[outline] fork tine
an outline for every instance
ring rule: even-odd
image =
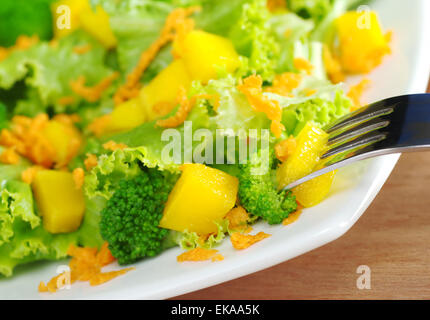
[[[329,137],[328,144],[329,148],[333,148],[337,145],[345,143],[361,135],[377,130],[387,127],[390,123],[390,121],[384,118],[377,117],[372,119],[365,122],[362,122],[354,126],[349,126],[348,128],[340,129],[332,132]]]
[[[387,133],[375,131],[373,131],[359,136],[354,139],[348,139],[345,143],[337,144],[332,148],[325,152],[320,158],[323,159],[340,154],[340,153],[353,152],[385,139],[387,137]]]
[[[375,103],[362,108],[361,108],[350,114],[336,121],[328,127],[324,128],[327,133],[331,133],[335,131],[343,129],[347,130],[353,126],[354,126],[381,116],[387,115],[393,112],[395,105],[389,106],[385,103]]]

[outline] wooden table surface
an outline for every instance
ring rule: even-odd
[[[352,228],[340,238],[324,246],[296,258],[262,271],[212,287],[177,297],[179,299],[430,299],[430,152],[403,154],[392,174],[372,204]],[[358,278],[357,267],[361,265],[367,265],[371,272],[371,289],[358,290],[356,283]]]

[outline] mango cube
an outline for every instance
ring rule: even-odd
[[[77,188],[73,179],[72,173],[68,172],[51,170],[42,170],[37,173],[32,184],[32,188],[35,196],[36,203],[43,220],[43,225],[46,230],[51,233],[65,233],[72,232],[78,229],[81,223],[85,209],[85,203],[82,189]]]
[[[62,0],[56,2],[52,4],[51,8],[53,19],[53,28],[55,37],[58,38],[65,36],[77,29],[81,26],[80,16],[83,11],[91,10],[90,5],[88,0]]]
[[[43,134],[55,151],[55,162],[58,167],[61,167],[67,164],[76,154],[78,152],[81,145],[82,139],[81,135],[77,129],[72,125],[65,124],[61,122],[54,120],[50,120],[44,128],[43,130]]]
[[[127,101],[115,107],[111,114],[110,113],[108,124],[106,125],[105,132],[108,133],[114,133],[129,130],[138,126],[146,121],[145,111],[141,105],[138,98],[134,98]]]
[[[218,229],[216,223],[221,221],[223,218],[235,204],[238,190],[238,179],[219,170],[208,167],[202,164],[183,164],[182,174],[170,194],[164,210],[163,217],[160,222],[160,227],[178,231],[186,231],[195,232],[202,235],[217,232]]]
[[[193,80],[199,80],[205,83],[212,79],[216,79],[220,70],[230,73],[234,72],[240,65],[239,55],[236,52],[232,42],[228,39],[202,31],[196,30],[190,32],[185,38],[174,44],[174,48],[176,52],[184,61],[187,70]]]
[[[389,42],[390,38],[390,33],[384,34],[376,12],[371,11],[367,12],[358,12],[352,11],[346,13],[337,19],[336,23],[339,39],[340,62],[344,70],[351,73],[368,73],[382,62],[382,58],[390,52]]]
[[[324,149],[328,140],[328,134],[321,129],[308,123],[300,132],[297,138],[295,151],[283,162],[277,170],[277,177],[280,189],[312,172],[320,160],[320,156]]]
[[[292,189],[293,194],[296,196],[296,200],[304,207],[310,207],[314,206],[318,204],[325,199],[331,188],[332,184],[336,171],[332,171],[308,181]]]
[[[105,48],[109,49],[115,47],[117,44],[117,40],[110,27],[109,16],[105,11],[102,6],[98,5],[94,13],[90,8],[83,11],[80,16],[80,21],[82,29],[91,35],[101,43]]]
[[[177,96],[180,88],[183,87],[188,90],[191,84],[191,80],[185,67],[183,60],[179,59],[174,61],[164,69],[141,90],[140,95],[140,100],[142,105],[145,109],[147,121],[151,121],[167,114],[174,108]]]

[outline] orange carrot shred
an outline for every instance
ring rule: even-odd
[[[122,150],[128,148],[128,146],[122,143],[117,143],[111,140],[103,144],[103,148],[107,150],[113,151],[118,150]]]
[[[72,174],[74,182],[75,183],[76,189],[81,189],[84,183],[85,174],[83,169],[81,168],[77,168],[73,170]]]
[[[99,83],[92,87],[86,87],[85,84],[86,80],[85,76],[81,76],[77,79],[73,81],[70,81],[70,87],[75,93],[83,98],[89,102],[95,102],[100,99],[102,94],[112,83],[115,80],[119,77],[119,72],[115,72],[103,79]]]
[[[16,152],[15,147],[11,147],[6,149],[0,154],[0,162],[4,164],[16,164],[20,161],[20,157],[18,153]]]
[[[116,277],[124,274],[129,271],[134,269],[133,267],[109,272],[102,272],[101,269],[115,260],[108,248],[108,244],[104,243],[98,251],[97,248],[84,248],[71,245],[66,253],[72,257],[69,263],[70,273],[63,273],[52,278],[46,285],[42,282],[39,285],[38,292],[54,292],[64,286],[69,280],[70,284],[76,281],[88,281],[91,286],[100,285]]]
[[[85,44],[87,45],[76,46],[73,48],[73,52],[77,54],[84,54],[90,51],[92,47],[90,44]]]
[[[279,137],[285,129],[281,122],[282,116],[282,110],[279,105],[278,101],[267,98],[263,93],[262,86],[263,82],[261,77],[257,75],[251,75],[243,80],[243,84],[238,86],[239,91],[243,93],[247,98],[252,107],[256,111],[265,113],[269,120],[272,120],[271,126],[271,130],[275,136],[275,137]]]
[[[299,86],[302,80],[302,75],[297,73],[287,72],[282,74],[275,76],[272,86],[266,89],[266,92],[276,93],[277,94],[288,97],[293,97],[291,91]]]
[[[298,219],[302,213],[302,210],[303,208],[299,203],[297,209],[295,212],[290,213],[288,217],[283,220],[282,224],[284,225],[288,225],[298,220]]]
[[[249,219],[249,215],[247,211],[241,206],[237,206],[229,211],[226,215],[225,217],[229,222],[229,229],[234,230],[245,230],[248,226],[247,224]]]
[[[260,232],[255,235],[241,234],[243,233],[238,232],[234,232],[230,237],[231,242],[234,248],[238,250],[246,249],[247,248],[255,243],[260,241],[266,238],[270,237],[270,235],[263,232]]]
[[[367,79],[363,79],[357,84],[351,87],[347,95],[352,100],[354,105],[351,109],[351,111],[353,111],[361,107],[362,105],[361,101],[360,100],[363,93],[369,86],[371,81]]]
[[[177,261],[179,262],[192,261],[203,261],[212,259],[216,259],[212,261],[216,261],[220,260],[220,257],[215,257],[218,255],[222,255],[218,254],[218,250],[212,249],[206,249],[198,247],[197,248],[189,250],[183,253],[177,257]]]
[[[309,76],[314,68],[314,67],[310,62],[305,59],[301,58],[295,58],[294,61],[294,67],[299,70],[304,70]]]
[[[138,95],[140,87],[140,80],[145,71],[161,49],[177,37],[184,37],[184,33],[189,32],[194,26],[194,22],[188,17],[200,9],[200,7],[190,7],[188,8],[179,8],[172,11],[167,18],[159,38],[145,51],[141,54],[140,59],[134,70],[127,76],[126,83],[118,89],[114,96],[114,103],[117,105]]]
[[[97,166],[98,164],[98,160],[96,155],[87,153],[89,154],[86,155],[86,159],[84,160],[84,164],[87,171],[88,171]]]
[[[286,160],[294,151],[296,148],[297,143],[295,138],[291,135],[290,137],[282,141],[275,145],[275,154],[278,160],[282,162]]]
[[[26,183],[30,185],[33,181],[38,171],[43,170],[44,168],[40,166],[32,166],[22,171],[21,176],[21,180]]]

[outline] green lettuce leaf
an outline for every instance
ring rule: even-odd
[[[29,185],[19,181],[3,181],[0,186],[0,274],[7,276],[11,276],[14,268],[18,265],[38,260],[48,260],[64,258],[70,244],[78,242],[76,233],[54,235],[47,232],[41,225],[41,218],[35,213],[32,193]]]
[[[26,97],[17,102],[16,113],[32,116],[52,108],[56,112],[75,111],[83,101],[73,93],[70,87],[70,81],[75,80],[80,76],[85,76],[87,85],[94,85],[114,71],[105,65],[106,50],[89,36],[82,32],[78,31],[59,40],[58,46],[52,46],[45,42],[41,42],[26,50],[15,51],[6,59],[0,62],[0,88],[4,90],[10,90],[17,82],[24,81],[26,88]],[[67,96],[76,96],[76,102],[67,108],[59,103],[59,99]],[[77,54],[73,52],[73,47],[91,44],[91,50],[85,54]],[[106,91],[103,95],[112,95],[112,89]]]
[[[27,36],[38,35],[39,39],[47,40],[51,39],[53,33],[52,26],[52,19],[50,7],[50,3],[54,0],[34,0],[30,1],[24,0],[2,0],[0,7],[0,46],[5,46],[7,47],[15,44],[17,37],[21,35],[29,35]]]

